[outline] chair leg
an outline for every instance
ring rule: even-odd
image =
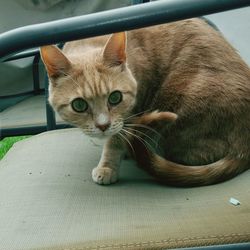
[[[45,89],[46,105],[46,114],[47,126],[47,130],[55,130],[56,128],[56,124],[55,113],[52,108],[48,101],[48,95],[49,97],[48,88],[49,83],[48,81],[48,77],[46,74],[45,81]]]
[[[133,5],[138,4],[149,2],[150,2],[150,0],[131,0],[131,4]]]
[[[32,69],[33,77],[33,90],[35,95],[37,95],[41,93],[39,77],[39,68],[40,54],[36,54],[33,60],[33,65]]]

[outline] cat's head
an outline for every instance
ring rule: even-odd
[[[129,115],[136,101],[137,85],[135,80],[127,66],[126,61],[126,32],[112,34],[103,48],[88,49],[83,53],[68,55],[67,56],[55,46],[45,46],[41,48],[41,56],[44,63],[50,80],[49,93],[49,102],[64,120],[82,129],[84,133],[91,136],[100,137],[113,135],[119,132],[123,128],[124,122]]]

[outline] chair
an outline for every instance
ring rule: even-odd
[[[249,171],[229,181],[216,185],[197,188],[176,188],[159,185],[149,176],[137,168],[130,159],[123,162],[120,182],[110,186],[95,185],[91,179],[91,170],[99,161],[102,145],[95,143],[75,128],[68,128],[41,133],[26,140],[16,143],[0,163],[0,249],[6,250],[37,249],[67,249],[71,250],[90,249],[200,249],[250,249],[250,206]],[[21,56],[36,55],[38,50],[18,52],[22,50],[50,43],[55,43],[125,30],[217,12],[250,5],[250,1],[228,0],[223,3],[207,0],[200,1],[184,0],[153,2],[100,13],[43,24],[35,25],[30,28],[25,27],[0,35],[0,57],[2,61]],[[2,131],[2,137],[13,134],[36,133],[46,130],[45,126],[40,130],[33,131],[28,129],[21,131],[9,130]],[[236,206],[228,202],[232,196],[242,203]],[[49,122],[55,127],[55,123],[48,113],[48,128],[51,129]],[[20,42],[16,43],[18,37]]]

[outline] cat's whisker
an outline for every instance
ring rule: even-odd
[[[120,124],[120,122],[124,123],[124,119],[122,117],[118,117],[120,118],[117,118],[117,122],[119,122]]]
[[[135,137],[137,139],[148,149],[148,145],[151,146],[150,144],[138,135],[135,135],[135,134],[131,132],[126,130],[127,129],[122,128],[124,129],[121,130],[128,134]]]
[[[121,131],[116,134],[118,135],[127,142],[133,152],[134,156],[135,155],[135,151],[132,145],[128,139],[127,139],[125,135],[121,133]]]
[[[158,147],[158,143],[153,139],[145,133],[139,130],[132,128],[126,127],[126,126],[124,127],[128,130],[131,130],[141,134],[146,137],[153,143],[156,148]]]
[[[121,122],[116,122],[118,123],[114,123],[113,127],[114,125],[114,128],[118,127],[122,127],[123,125],[123,123]]]
[[[150,109],[148,109],[144,111],[142,111],[132,115],[125,118],[124,121],[126,121],[138,115],[143,114],[152,110],[152,108]]]
[[[153,132],[159,136],[161,139],[162,137],[162,136],[159,132],[152,128],[146,125],[140,124],[127,124],[126,122],[125,126],[130,127],[135,127],[144,128],[149,130]]]

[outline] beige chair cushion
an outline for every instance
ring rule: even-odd
[[[250,242],[250,171],[222,184],[198,188],[176,188],[159,185],[146,174],[135,167],[134,163],[128,160],[123,162],[120,180],[118,184],[107,186],[100,186],[94,183],[91,178],[91,169],[97,165],[101,151],[101,146],[92,142],[77,129],[69,129],[44,133],[21,142],[17,143],[0,163],[0,249],[9,250],[66,249],[70,250],[91,249],[156,249],[246,242]],[[229,203],[230,196],[240,200],[241,205],[235,206]]]

